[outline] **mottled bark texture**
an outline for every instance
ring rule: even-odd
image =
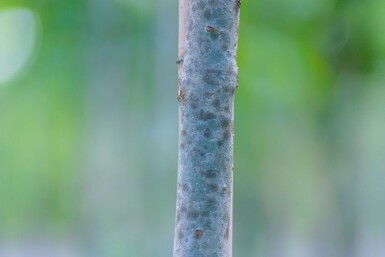
[[[232,199],[233,169],[233,126],[234,94],[238,80],[238,71],[236,61],[239,15],[239,0],[188,0],[187,30],[184,53],[178,93],[179,109],[179,153],[177,199],[176,223],[174,245],[174,257],[232,257]]]

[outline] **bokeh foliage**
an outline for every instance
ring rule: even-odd
[[[177,141],[176,61],[177,51],[177,1],[90,0],[86,1],[4,0],[0,2],[0,14],[12,8],[26,8],[35,15],[37,32],[32,55],[18,74],[0,85],[0,249],[0,256],[9,257],[15,247],[21,252],[19,256],[53,256],[58,252],[72,256],[170,256],[172,251],[176,189]],[[385,177],[385,160],[383,152],[385,145],[385,66],[384,1],[332,0],[264,0],[256,1],[242,0],[238,58],[240,78],[235,107],[234,256],[383,256],[385,252],[385,204],[385,188],[381,184]]]

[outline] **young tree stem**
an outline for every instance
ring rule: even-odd
[[[239,6],[236,0],[180,0],[178,65],[179,87],[178,91],[179,111],[179,147],[176,222],[174,242],[174,257],[232,257],[232,204],[233,182],[233,143],[234,95],[238,80],[238,70],[236,62],[239,16]]]

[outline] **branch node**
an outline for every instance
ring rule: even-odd
[[[215,34],[219,34],[221,32],[215,28],[211,26],[206,26],[206,32]]]
[[[177,60],[176,63],[177,64],[183,63],[183,58],[181,58]]]

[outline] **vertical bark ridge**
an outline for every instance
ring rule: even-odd
[[[186,33],[187,25],[186,27],[187,19],[187,12],[188,4],[189,0],[179,0],[179,15],[178,26],[179,24],[178,30],[179,28],[178,35],[178,58],[177,62],[178,68],[178,90],[177,99],[179,99],[180,95],[180,86],[181,76],[183,64],[183,60],[185,49]]]
[[[237,0],[189,0],[187,23],[187,30],[178,97],[179,103],[179,152],[176,223],[174,245],[174,257],[232,257],[232,222],[233,146],[234,94],[238,81],[238,71],[236,61],[239,13],[239,6]]]

